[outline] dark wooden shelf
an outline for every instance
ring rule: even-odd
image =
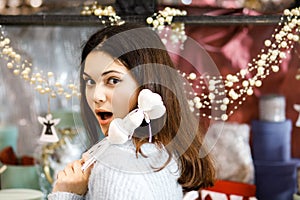
[[[32,15],[0,15],[0,25],[41,25],[45,26],[50,25],[83,25],[88,26],[101,24],[100,20],[95,16],[84,16],[73,14],[65,14],[67,15],[59,14],[36,14]],[[246,25],[253,24],[260,25],[275,24],[279,22],[281,16],[275,15],[267,16],[263,15],[259,16],[228,16],[230,15],[222,16],[207,16],[204,15],[200,16],[192,16],[174,17],[174,22],[181,22],[192,25]],[[134,15],[130,16],[121,16],[122,19],[126,21],[137,22],[142,23],[146,21],[147,16]]]
[[[174,22],[179,21],[183,22],[187,24],[204,25],[250,25],[248,24],[262,25],[277,24],[280,20],[281,16],[277,15],[265,15],[255,16],[235,15],[214,16],[209,16],[203,15],[201,16],[190,16],[178,17],[174,18]]]
[[[43,26],[60,25],[69,26],[67,25],[84,26],[88,26],[101,25],[101,21],[95,16],[84,16],[79,14],[80,12],[79,8],[72,8],[74,9],[52,10],[47,10],[43,9],[37,10],[24,9],[14,10],[5,10],[5,12],[0,12],[0,25],[39,25]],[[280,15],[260,15],[256,16],[236,15],[228,15],[212,16],[204,15],[199,12],[199,15],[183,16],[174,17],[173,22],[182,22],[186,24],[193,25],[249,25],[249,24],[262,25],[274,24],[278,23],[280,19]],[[147,15],[121,15],[121,18],[126,21],[142,23],[146,23]]]

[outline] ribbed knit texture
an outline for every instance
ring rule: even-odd
[[[122,171],[108,166],[98,161],[94,166],[89,180],[88,191],[84,197],[79,198],[80,196],[70,193],[58,192],[47,195],[49,200],[84,200],[82,199],[91,200],[145,200],[182,200],[183,196],[182,187],[177,182],[179,175],[177,164],[173,159],[164,169],[156,172],[152,171],[140,173]],[[134,149],[129,145],[123,145],[122,148],[126,151],[130,150],[133,153],[128,162],[134,162],[137,160]]]

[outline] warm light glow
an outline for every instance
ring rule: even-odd
[[[192,2],[192,0],[181,0],[183,4],[188,5],[190,5]]]
[[[42,5],[43,1],[41,0],[30,0],[29,3],[31,7],[36,8],[40,7]]]

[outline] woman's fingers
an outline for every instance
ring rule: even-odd
[[[67,176],[70,175],[74,174],[73,164],[75,163],[69,163],[65,168],[63,171],[64,171]]]
[[[91,171],[93,167],[93,165],[89,166],[88,168],[83,171],[82,168],[82,167],[84,163],[82,160],[77,160],[79,161],[75,161],[73,164],[73,167],[74,171],[78,173],[82,173],[85,178],[88,178],[90,175]]]
[[[62,191],[75,193],[80,195],[85,194],[87,190],[89,177],[91,172],[92,166],[87,169],[85,170],[87,171],[82,171],[81,169],[84,162],[81,160],[77,160],[67,165],[64,170],[60,171],[57,176],[57,180],[55,185],[53,189],[54,193],[56,191]]]
[[[88,152],[86,152],[82,154],[82,156],[81,160],[84,162],[85,162],[89,159],[90,155]]]
[[[78,173],[83,175],[83,173],[82,169],[81,169],[84,162],[82,160],[78,160],[74,162],[73,165],[73,169],[75,173]]]
[[[60,171],[57,173],[57,179],[61,179],[62,177],[66,176],[66,174],[64,170]]]

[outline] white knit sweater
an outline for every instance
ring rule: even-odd
[[[75,194],[64,192],[56,192],[48,195],[48,200],[121,200],[183,200],[183,194],[181,185],[176,182],[179,176],[178,166],[177,163],[173,160],[163,169],[159,171],[141,169],[138,173],[136,169],[132,170],[128,169],[128,165],[133,166],[139,166],[142,161],[148,162],[146,158],[136,158],[135,149],[131,142],[128,142],[124,145],[118,145],[117,148],[123,152],[127,152],[126,156],[118,157],[118,153],[115,154],[108,151],[104,152],[108,158],[118,162],[111,165],[106,162],[104,157],[98,160],[94,166],[90,176],[88,186],[89,190],[85,196],[80,196]],[[146,145],[142,152],[153,152],[154,145]],[[158,151],[165,155],[167,154],[163,151]]]

